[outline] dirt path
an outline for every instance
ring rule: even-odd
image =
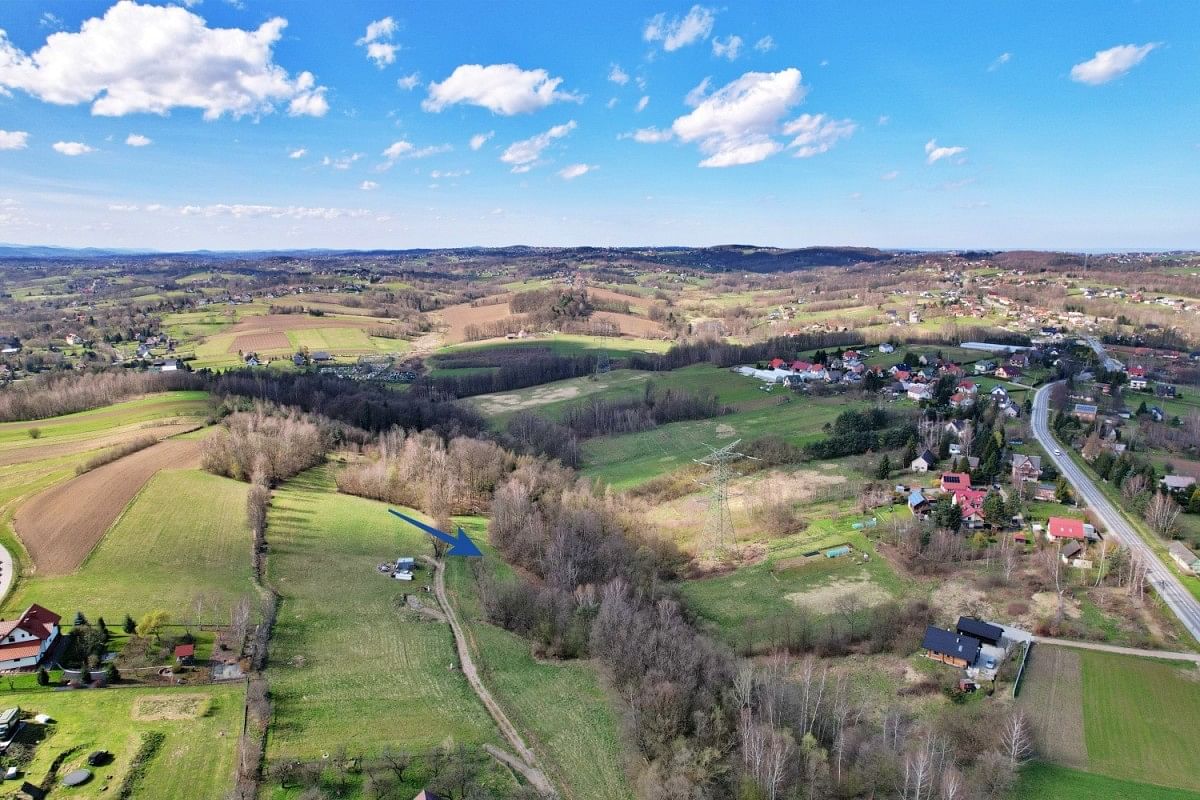
[[[178,469],[198,466],[201,440],[172,439],[164,441],[44,490],[19,507],[14,518],[14,528],[33,562],[33,570],[42,575],[58,575],[70,573],[80,566],[130,502],[154,474],[163,469]]]
[[[1123,655],[1189,662],[1200,664],[1200,654],[1131,648],[1100,643],[1035,636],[1034,641],[1041,643],[1079,649],[1098,651]]]
[[[519,760],[497,748],[488,750],[497,758],[522,773],[539,792],[546,796],[556,796],[555,789],[537,765],[536,757],[526,744],[516,728],[482,682],[456,612],[446,596],[444,574],[444,562],[438,561],[435,566],[435,592],[452,630],[463,671],[470,685],[495,721],[504,737],[516,752]]]

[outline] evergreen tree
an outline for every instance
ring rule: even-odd
[[[49,676],[45,667],[39,667],[37,674],[37,684],[40,686],[48,686],[49,682]]]
[[[89,685],[92,680],[92,676],[86,662],[81,666],[79,679],[81,684],[85,686]]]
[[[77,611],[74,618],[73,625],[76,626],[83,626],[89,624],[83,612],[81,611]]]
[[[1073,495],[1069,485],[1065,478],[1060,477],[1056,484],[1055,496],[1057,501],[1063,504],[1067,504],[1072,501]]]
[[[106,676],[108,684],[113,684],[120,680],[120,673],[114,662],[110,662],[107,666],[106,671]]]
[[[916,443],[915,439],[910,437],[907,443],[902,459],[903,466],[908,467],[917,457]]]
[[[885,480],[889,477],[891,470],[891,465],[888,455],[885,453],[881,458],[876,468],[874,476],[876,479]]]
[[[133,634],[136,629],[136,623],[130,615],[126,614],[124,618],[122,629],[127,634]]]
[[[982,506],[982,510],[985,521],[996,527],[1003,527],[1006,523],[1008,519],[1007,512],[1003,498],[999,492],[991,491],[984,499]]]
[[[1200,487],[1197,487],[1191,497],[1188,506],[1188,513],[1200,514]]]

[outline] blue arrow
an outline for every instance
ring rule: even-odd
[[[482,553],[477,546],[469,537],[460,526],[457,531],[457,537],[453,536],[394,510],[389,509],[390,513],[411,524],[434,537],[450,545],[447,556],[481,557]]]

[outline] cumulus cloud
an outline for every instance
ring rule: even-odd
[[[777,47],[772,35],[766,35],[757,40],[754,46],[754,50],[764,53],[769,52]]]
[[[74,142],[61,141],[53,143],[52,148],[61,154],[73,157],[95,152],[95,148],[80,142]]]
[[[366,57],[381,69],[395,62],[395,54],[400,47],[392,42],[394,34],[398,28],[397,24],[393,18],[389,16],[369,23],[363,36],[356,41],[356,45],[366,48]]]
[[[1144,60],[1149,53],[1158,47],[1160,43],[1149,43],[1141,45],[1129,44],[1116,46],[1108,49],[1096,52],[1093,58],[1073,66],[1070,73],[1071,80],[1090,85],[1101,85],[1124,75]]]
[[[937,145],[936,139],[931,139],[926,144],[924,149],[927,156],[927,163],[932,164],[944,159],[954,157],[966,152],[967,148],[962,146],[954,146],[946,147]]]
[[[125,140],[125,144],[132,147],[144,147],[150,145],[153,141],[149,138],[140,134],[130,133]]]
[[[650,101],[650,96],[642,96],[639,100],[635,107],[635,111],[639,113],[645,109]]]
[[[29,134],[25,131],[12,131],[0,130],[0,150],[14,150],[25,149],[28,145],[28,140]]]
[[[598,167],[584,163],[578,163],[569,165],[558,172],[558,175],[564,180],[572,180],[598,168]]]
[[[806,90],[801,81],[801,72],[794,67],[773,73],[749,72],[709,95],[694,89],[688,98],[695,101],[694,110],[676,119],[672,125],[672,132],[683,142],[696,142],[705,157],[699,164],[703,167],[725,167],[762,161],[783,149],[784,145],[773,137],[780,132],[780,119],[804,98]]]
[[[570,132],[576,128],[576,122],[572,120],[567,123],[555,126],[544,132],[527,139],[514,142],[503,153],[500,158],[503,163],[511,165],[511,171],[515,173],[527,172],[540,163],[542,152],[552,144],[554,140],[567,136]]]
[[[288,155],[290,159],[299,159],[304,157],[308,153],[307,149],[302,147],[290,151]]]
[[[631,139],[640,143],[660,143],[668,141],[674,138],[673,132],[668,129],[660,129],[652,126],[646,128],[638,129],[630,133],[623,133],[618,136],[619,139]]]
[[[488,65],[470,64],[459,65],[445,81],[430,83],[428,97],[421,103],[425,111],[438,112],[451,105],[460,104],[476,105],[505,116],[532,112],[559,101],[581,101],[581,96],[557,89],[564,79],[550,76],[545,69],[524,70],[512,63]]]
[[[628,83],[630,77],[619,65],[614,63],[611,67],[608,77],[608,80],[616,84],[624,86]]]
[[[94,116],[120,116],[132,113],[166,114],[175,107],[202,109],[204,119],[266,113],[285,102],[291,115],[323,116],[328,110],[324,87],[317,86],[313,74],[304,71],[293,77],[273,61],[273,46],[278,42],[288,21],[273,17],[254,30],[208,27],[204,19],[181,7],[140,5],[132,0],[120,0],[101,17],[85,20],[79,32],[53,33],[42,47],[30,55],[20,50],[0,30],[0,89],[17,89],[46,102],[67,106],[90,102]]]
[[[325,166],[340,170],[347,170],[351,165],[364,157],[364,153],[353,153],[334,157],[324,156],[321,163]]]
[[[830,119],[824,114],[804,114],[788,123],[783,128],[784,135],[796,137],[786,146],[794,151],[794,157],[806,158],[827,152],[840,140],[850,137],[857,129],[856,123],[848,119],[838,120]]]
[[[373,181],[368,180],[364,180],[360,185],[360,189],[364,191],[371,191],[379,188],[379,184]]]
[[[697,106],[702,102],[709,92],[711,81],[711,77],[705,77],[699,84],[691,89],[685,97],[684,101],[686,105],[693,108]]]
[[[1000,54],[997,58],[992,61],[988,68],[988,71],[994,72],[1010,61],[1012,57],[1011,52],[1005,52]]]
[[[417,71],[408,75],[402,77],[397,80],[397,86],[403,90],[410,91],[416,88],[420,82],[420,75]]]
[[[714,37],[712,41],[712,52],[714,56],[728,59],[730,61],[736,60],[740,53],[743,42],[742,38],[737,35],[730,35],[723,41],[718,37]]]
[[[664,50],[670,52],[705,39],[711,34],[715,18],[714,10],[695,4],[685,16],[667,19],[665,13],[659,13],[649,20],[643,31],[643,39],[648,42],[661,42]]]
[[[495,133],[494,130],[483,133],[479,133],[472,136],[469,141],[470,150],[477,151],[483,147],[483,145],[493,137]]]

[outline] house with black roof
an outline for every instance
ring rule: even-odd
[[[956,626],[957,633],[975,638],[984,643],[995,646],[1000,646],[1005,631],[1000,627],[978,619],[967,617],[960,617]]]
[[[980,651],[980,640],[970,636],[962,635],[930,625],[927,629],[921,645],[929,658],[960,668],[966,668],[974,664]]]

